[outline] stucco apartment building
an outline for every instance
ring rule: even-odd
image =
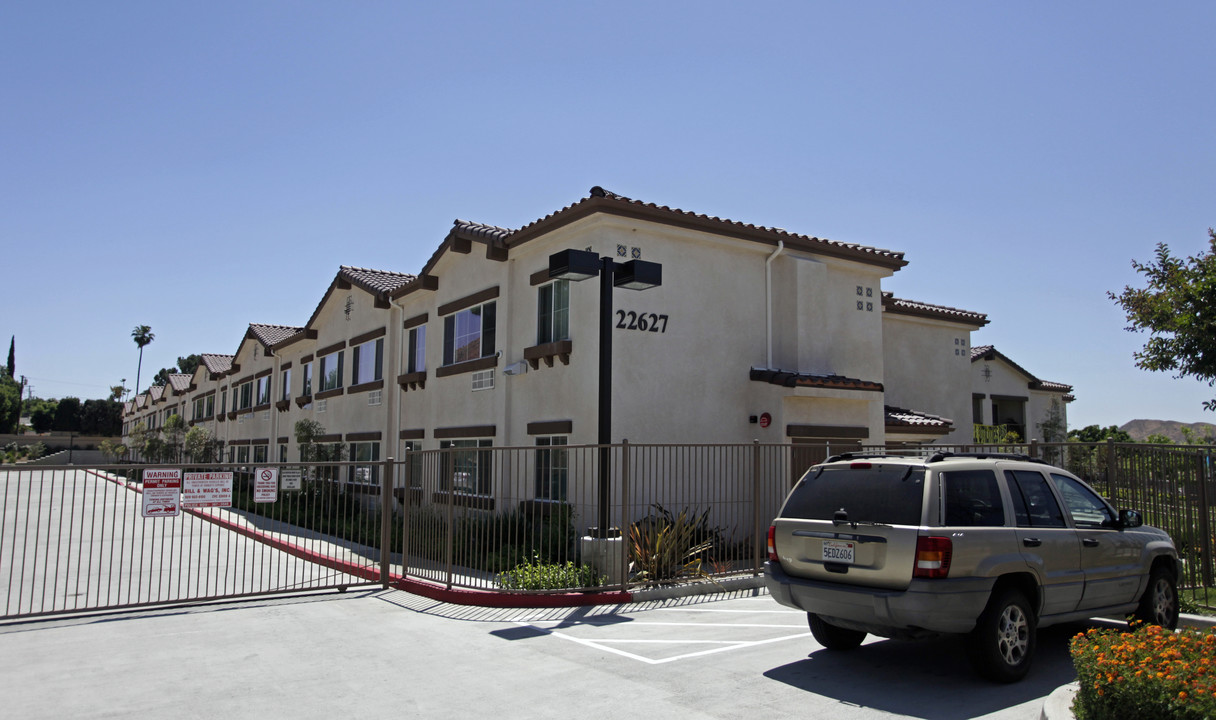
[[[988,323],[982,313],[895,298],[881,284],[908,264],[899,252],[801,235],[628,199],[597,187],[587,197],[518,229],[458,221],[416,275],[342,266],[303,326],[250,324],[233,355],[207,354],[193,376],[178,376],[127,403],[126,426],[161,427],[168,414],[179,413],[223,442],[225,458],[240,462],[298,460],[293,428],[303,418],[325,427],[323,442],[345,442],[351,459],[372,461],[418,449],[594,444],[597,440],[600,282],[550,278],[551,256],[567,250],[588,251],[623,264],[637,260],[661,265],[661,284],[639,292],[620,286],[612,293],[612,443],[793,443],[805,445],[811,457],[863,444],[972,442],[974,423],[997,424],[1011,417],[1033,436],[1046,408],[1065,406],[1071,387],[1038,380],[992,349],[971,348],[971,333]]]

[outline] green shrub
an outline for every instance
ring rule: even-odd
[[[498,574],[495,581],[500,588],[511,590],[545,590],[576,589],[598,587],[606,582],[607,578],[597,573],[594,567],[576,565],[570,560],[563,564],[542,562],[538,557],[534,557],[533,561],[520,564],[508,571]]]
[[[1216,717],[1216,634],[1210,629],[1205,632],[1184,629],[1175,633],[1154,625],[1140,625],[1131,632],[1091,629],[1074,637],[1069,647],[1078,676],[1079,689],[1073,705],[1074,716],[1080,720],[1158,720],[1162,718],[1195,719]]]
[[[708,509],[698,515],[692,515],[687,508],[674,515],[660,505],[652,506],[658,512],[632,524],[629,528],[630,569],[634,579],[655,582],[667,582],[690,578],[704,578],[708,576],[702,566],[717,539],[718,531],[708,525]]]

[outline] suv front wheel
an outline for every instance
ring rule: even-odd
[[[816,641],[829,650],[851,650],[860,645],[865,638],[867,633],[843,628],[829,624],[813,613],[807,613],[809,627]]]
[[[1007,587],[995,593],[984,610],[969,638],[969,655],[974,668],[983,677],[999,682],[1014,682],[1023,678],[1029,670],[1036,643],[1036,619],[1024,594],[1015,588]]]
[[[1176,629],[1179,616],[1179,605],[1176,584],[1173,574],[1157,565],[1151,572],[1148,585],[1134,614],[1134,618],[1143,622],[1157,625],[1170,630]]]

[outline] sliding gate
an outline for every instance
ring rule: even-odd
[[[273,505],[255,503],[252,477],[238,468],[208,465],[207,472],[234,473],[233,504],[227,507],[171,508],[162,503],[145,509],[142,486],[132,465],[95,468],[45,467],[0,470],[0,589],[0,618],[8,619],[93,610],[123,608],[380,584],[380,568],[376,551],[323,531],[329,526],[346,525],[346,501],[322,509],[328,516],[313,519],[320,531],[302,532],[292,522],[299,513],[299,497],[283,492]]]

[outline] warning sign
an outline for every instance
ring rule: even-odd
[[[182,501],[182,508],[227,507],[232,506],[233,482],[234,473],[230,472],[188,472],[184,474],[183,482]]]
[[[143,474],[142,513],[143,518],[160,517],[175,517],[180,515],[180,503],[182,474],[180,469],[144,469]]]
[[[259,503],[272,503],[276,501],[277,497],[277,488],[278,468],[260,468],[255,470],[254,485],[254,502]]]
[[[302,484],[302,469],[298,467],[289,467],[287,468],[282,468],[280,473],[281,489],[284,491],[300,491]]]

